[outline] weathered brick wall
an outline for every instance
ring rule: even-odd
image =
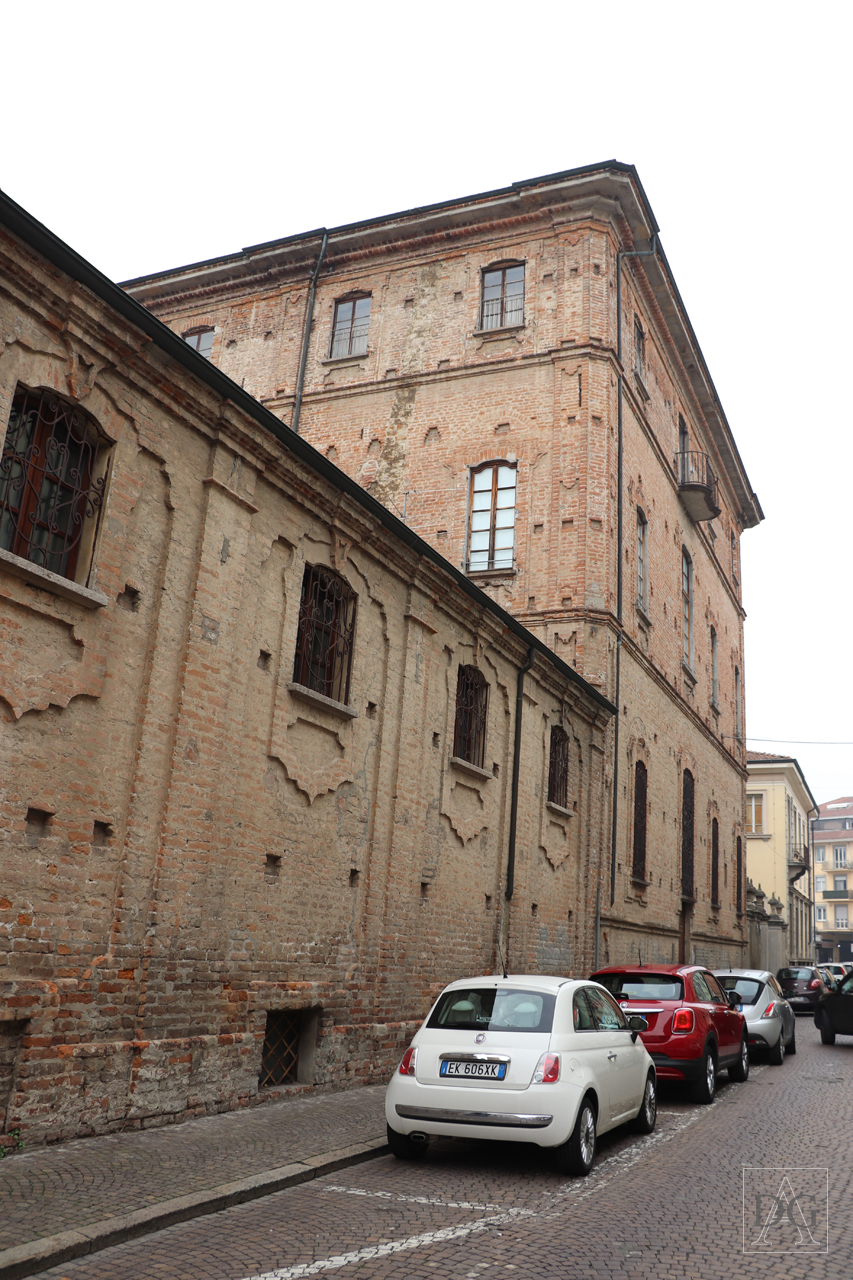
[[[607,709],[585,684],[540,655],[525,683],[516,895],[504,903],[517,673],[528,647],[485,598],[467,595],[447,571],[384,527],[375,511],[320,475],[84,288],[4,232],[0,241],[0,423],[5,428],[16,387],[49,388],[86,408],[112,443],[109,483],[87,590],[60,592],[44,576],[0,556],[0,1126],[22,1128],[28,1142],[166,1121],[254,1102],[268,1010],[320,1010],[307,1083],[323,1088],[384,1077],[440,986],[461,973],[494,972],[502,932],[514,970],[585,971],[594,951],[587,885],[601,873]],[[349,714],[291,690],[304,565],[329,565],[345,578],[358,599]],[[485,770],[472,772],[451,763],[457,667],[477,664],[490,684]],[[562,723],[571,740],[570,812],[547,809],[548,740],[553,723]]]
[[[617,614],[617,438],[618,400],[616,253],[631,242],[629,204],[577,196],[569,183],[521,209],[519,195],[479,207],[473,200],[446,214],[439,209],[332,234],[317,291],[300,429],[319,449],[384,502],[406,512],[409,526],[464,568],[471,467],[498,458],[517,466],[516,571],[480,577],[482,587],[610,698],[615,697]],[[687,959],[736,960],[745,946],[744,917],[736,912],[735,847],[743,831],[744,766],[735,705],[735,667],[744,690],[743,613],[731,551],[744,526],[731,451],[711,422],[721,414],[696,371],[701,354],[677,326],[679,300],[666,315],[643,258],[626,258],[622,265],[624,469],[623,606],[616,866],[613,908],[605,885],[602,951],[614,963],[638,954],[679,958],[681,815],[683,769],[695,775],[695,902],[683,946]],[[178,333],[202,323],[216,327],[212,358],[289,422],[299,363],[309,280],[320,242],[310,237],[223,263],[139,283],[131,289]],[[500,260],[525,262],[524,327],[502,332],[478,332],[482,270]],[[679,497],[676,464],[679,414],[689,430],[690,449],[707,454],[718,477],[721,513],[713,522],[693,523]],[[329,360],[335,302],[354,290],[372,295],[368,350],[363,356]],[[633,770],[640,757],[648,767],[647,887],[632,884]],[[682,666],[682,546],[693,562],[693,672]],[[648,517],[649,583],[646,609],[637,610],[637,506]],[[715,817],[720,833],[720,907],[710,906],[710,830]],[[710,627],[718,639],[718,707],[711,704]],[[645,333],[643,377],[636,377],[635,317]],[[610,827],[600,835],[609,866]],[[612,743],[604,783],[612,784]]]

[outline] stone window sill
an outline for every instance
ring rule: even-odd
[[[515,325],[489,329],[474,329],[472,336],[479,339],[483,339],[498,338],[516,333],[524,330],[527,327],[525,323]]]
[[[692,691],[695,687],[697,683],[697,677],[694,671],[682,660],[682,671],[687,680],[689,688]]]
[[[747,832],[744,837],[748,840],[759,840],[767,842],[771,839],[771,834],[758,832],[752,833]]]
[[[642,603],[639,600],[635,602],[635,607],[638,618],[641,624],[647,629],[652,627],[652,622],[647,612]]]
[[[515,567],[502,568],[486,570],[468,569],[466,574],[473,582],[484,581],[494,581],[507,578],[511,578],[517,575],[518,571]]]
[[[550,800],[545,802],[547,808],[563,817],[570,818],[573,816],[572,811]]]
[[[349,719],[358,718],[358,713],[355,709],[299,684],[290,681],[287,685],[288,692],[294,697],[340,717]]]
[[[644,890],[654,882],[640,877],[636,877],[632,875],[630,879],[632,885],[638,890]]]
[[[634,371],[634,376],[635,384],[640,395],[644,402],[648,403],[650,399],[650,395],[646,387],[644,378],[636,368]]]
[[[108,597],[101,591],[82,586],[0,548],[0,565],[10,573],[25,580],[27,585],[41,589],[79,604],[90,610],[106,607],[109,602]]]
[[[492,780],[494,775],[490,772],[463,759],[458,757],[452,756],[450,759],[450,764],[461,771],[468,773],[483,780]]]
[[[351,354],[339,357],[330,357],[321,359],[317,362],[322,366],[335,365],[335,366],[359,363],[369,357],[371,352],[368,350],[358,355]]]

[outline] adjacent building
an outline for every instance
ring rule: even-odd
[[[18,1128],[27,1142],[158,1123],[255,1102],[290,1084],[331,1088],[385,1078],[441,986],[461,973],[497,972],[501,954],[515,971],[585,974],[598,956],[594,900],[608,882],[607,731],[615,706],[556,649],[522,622],[205,356],[205,342],[186,343],[8,199],[0,199],[0,1131]]]
[[[853,795],[829,801],[819,806],[819,814],[812,823],[815,877],[815,906],[818,959],[825,961],[853,961],[853,930],[850,917],[850,902],[853,897]]]
[[[747,750],[748,779],[746,802],[746,824],[747,874],[753,885],[762,892],[770,910],[767,953],[752,960],[774,971],[788,963],[814,963],[815,903],[819,877],[813,882],[809,834],[811,820],[819,810],[796,758]]]
[[[737,963],[746,948],[744,832],[745,795],[743,610],[739,539],[763,516],[661,244],[653,213],[634,167],[610,161],[356,224],[296,236],[127,283],[127,291],[389,509],[619,709],[607,742],[605,771],[607,864],[600,888],[600,961],[644,959]]]

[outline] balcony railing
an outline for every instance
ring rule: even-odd
[[[688,451],[677,454],[676,463],[679,491],[683,503],[691,519],[696,522],[715,519],[721,512],[717,497],[717,481],[707,454],[696,451]]]
[[[853,896],[853,890],[849,889],[843,890],[825,890],[822,895],[822,900],[850,900]]]

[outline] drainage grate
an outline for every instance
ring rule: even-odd
[[[259,1082],[260,1088],[276,1086],[297,1081],[298,1054],[301,1024],[301,1011],[277,1010],[268,1011]]]

